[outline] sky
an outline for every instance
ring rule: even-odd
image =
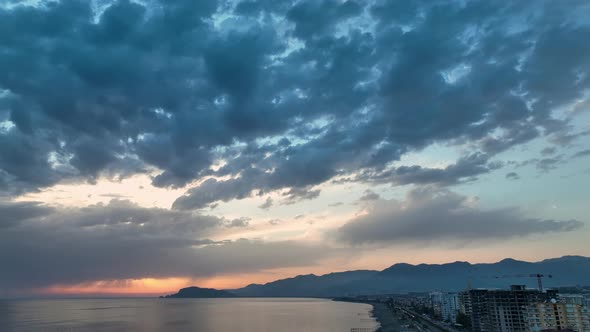
[[[302,274],[362,269],[383,269],[395,263],[494,262],[509,257],[531,261],[566,255],[590,255],[588,213],[590,185],[590,3],[583,0],[556,1],[234,0],[104,0],[32,1],[0,0],[0,296],[130,295],[165,294],[189,285],[230,289]]]

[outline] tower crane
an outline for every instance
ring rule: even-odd
[[[543,292],[542,278],[546,277],[550,278],[554,277],[550,274],[543,274],[538,273],[534,274],[518,274],[510,275],[494,276],[494,278],[523,278],[528,277],[537,278],[537,280],[539,292]]]

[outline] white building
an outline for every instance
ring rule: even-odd
[[[436,291],[438,292],[430,292],[430,302],[436,314],[444,320],[448,320],[454,323],[460,308],[459,294],[455,293],[445,293]]]
[[[447,293],[442,295],[442,301],[441,306],[442,316],[443,320],[448,320],[452,322],[456,322],[457,315],[461,307],[460,305],[459,294],[455,293]]]

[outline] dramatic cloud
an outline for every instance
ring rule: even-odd
[[[442,243],[451,241],[464,243],[468,242],[495,239],[500,239],[552,232],[564,232],[576,230],[583,226],[582,222],[574,220],[564,221],[547,220],[527,218],[516,208],[484,210],[477,208],[476,202],[466,197],[447,191],[439,191],[432,188],[423,188],[410,191],[405,201],[387,200],[378,201],[368,209],[367,213],[349,222],[337,230],[336,235],[337,239],[353,244],[368,244],[373,243],[396,244],[420,241]]]
[[[189,277],[202,277],[235,272],[254,272],[263,269],[310,264],[330,253],[320,248],[287,241],[277,242],[266,242],[246,240],[214,242],[206,238],[221,227],[244,227],[249,221],[245,219],[228,220],[186,212],[141,208],[128,202],[115,200],[107,204],[74,209],[52,209],[30,203],[3,203],[0,207],[0,267],[0,291],[13,291],[23,288],[40,287],[58,284],[70,284],[100,280],[115,280],[150,277],[159,278],[184,276]]]
[[[338,245],[472,239],[478,240],[573,230],[581,227],[581,222],[529,219],[518,208],[480,210],[471,199],[447,190],[476,186],[489,175],[533,179],[522,166],[537,167],[539,178],[553,176],[552,170],[589,154],[581,140],[588,140],[587,111],[590,100],[590,6],[584,1],[540,1],[244,0],[56,0],[2,2],[0,13],[0,288],[25,288],[99,280],[179,276],[197,277],[311,264],[331,253],[333,249],[277,239],[295,238],[323,244],[321,234],[356,206],[369,210],[337,231]],[[385,201],[368,186],[386,195],[418,187],[432,188],[412,191],[405,201]],[[70,207],[105,198],[115,186],[118,190],[109,204]],[[102,186],[92,198],[76,197],[86,184]],[[259,236],[266,241],[252,240],[223,241],[229,233]],[[148,204],[152,194],[169,209],[140,207],[130,201]],[[319,219],[325,207],[336,212],[311,228],[305,225]],[[138,183],[144,191],[135,194],[125,186]],[[231,202],[253,197],[261,202],[251,204]],[[242,214],[230,210],[238,206],[246,211]],[[64,187],[66,199],[56,198]]]
[[[0,202],[0,229],[10,227],[20,222],[43,216],[52,212],[52,208],[44,206],[40,203],[36,202],[10,203]]]
[[[552,1],[519,2],[457,1],[420,2],[307,0],[303,1],[150,1],[143,4],[127,0],[106,1],[102,12],[96,12],[91,1],[72,0],[0,7],[0,154],[0,189],[4,195],[14,195],[53,185],[61,181],[93,181],[101,176],[120,178],[142,172],[152,173],[155,187],[193,187],[174,205],[180,209],[191,209],[277,190],[290,190],[285,203],[318,197],[317,185],[340,176],[383,182],[399,185],[417,183],[456,184],[499,168],[494,158],[500,152],[543,135],[562,145],[580,136],[572,124],[576,112],[555,114],[557,110],[585,101],[590,84],[590,46],[585,42],[590,31],[586,17],[590,9],[583,1],[571,1],[566,7]],[[465,156],[446,169],[431,169],[421,165],[390,166],[405,153],[422,149],[437,141],[466,147]]]

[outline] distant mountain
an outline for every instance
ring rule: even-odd
[[[293,278],[283,279],[268,283],[263,285],[257,284],[252,284],[240,289],[230,290],[233,293],[239,296],[250,297],[268,297],[291,296],[330,297],[336,294],[342,295],[347,293],[349,288],[354,287],[354,283],[360,280],[369,280],[377,275],[379,271],[364,270],[333,273],[320,276],[313,275],[313,274],[297,276]]]
[[[201,288],[192,286],[194,287],[189,287],[180,289],[178,293],[166,296],[164,298],[225,298],[234,297],[237,296],[227,291],[205,288]]]
[[[382,271],[363,270],[333,273],[317,276],[312,274],[274,281],[263,285],[255,284],[229,291],[237,296],[260,297],[329,297],[394,293],[417,292],[436,290],[458,291],[466,288],[469,282],[472,287],[505,288],[512,284],[522,284],[532,288],[537,287],[537,279],[527,275],[540,273],[553,276],[543,278],[543,286],[548,287],[583,285],[590,285],[590,258],[579,256],[565,256],[560,258],[549,259],[538,262],[528,262],[511,259],[505,259],[497,263],[483,264],[471,264],[467,262],[458,262],[443,264],[426,264],[414,265],[402,263],[394,265]]]

